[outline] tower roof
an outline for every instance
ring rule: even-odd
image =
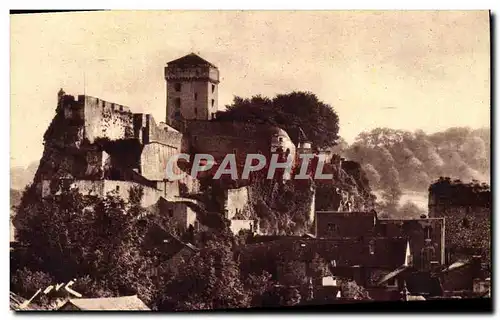
[[[202,58],[196,54],[195,53],[191,53],[182,57],[171,61],[167,63],[168,65],[183,66],[209,66],[214,68],[218,68],[216,66]]]

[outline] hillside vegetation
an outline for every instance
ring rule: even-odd
[[[331,149],[345,157],[361,163],[369,179],[372,188],[379,191],[379,203],[382,210],[390,214],[397,214],[399,205],[403,194],[427,193],[429,185],[441,177],[449,177],[466,182],[475,180],[489,183],[490,177],[490,128],[473,129],[465,127],[456,127],[440,132],[428,134],[420,130],[414,132],[384,128],[379,128],[359,134],[354,143],[348,145],[344,140]]]

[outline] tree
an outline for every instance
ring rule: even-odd
[[[137,205],[142,194],[138,191],[131,198],[133,202],[127,203],[117,195],[112,193],[103,198],[83,195],[75,189],[63,188],[62,193],[41,200],[25,196],[16,216],[17,240],[24,249],[13,254],[18,262],[16,269],[21,269],[28,266],[33,274],[47,273],[56,282],[65,282],[77,278],[76,285],[84,296],[91,297],[127,295],[136,294],[149,305],[153,301],[161,281],[158,270],[161,266],[158,252],[153,248],[144,249],[143,245],[151,223],[139,218],[143,212]],[[26,284],[14,284],[21,288]]]
[[[210,241],[205,248],[199,252],[187,262],[183,265],[179,266],[180,273],[175,279],[171,279],[166,285],[162,295],[162,299],[161,308],[165,310],[189,310],[212,309],[244,308],[249,307],[252,297],[244,288],[240,278],[239,264],[235,260],[230,243]]]
[[[408,201],[398,209],[398,218],[403,218],[407,219],[411,218],[414,219],[426,214],[426,211],[422,209],[412,202]]]
[[[386,175],[383,179],[382,184],[384,189],[382,196],[386,203],[390,205],[397,205],[402,194],[399,179],[399,173],[395,167],[390,167]]]
[[[354,281],[349,281],[343,280],[345,281],[341,281],[341,293],[342,297],[357,300],[372,300],[370,297],[368,292],[364,288],[360,286]]]
[[[363,168],[369,181],[370,181],[370,185],[376,189],[380,186],[381,176],[372,164],[368,163],[363,166]]]
[[[249,274],[245,277],[244,284],[245,289],[248,293],[250,297],[250,307],[261,307],[265,305],[265,300],[264,302],[266,292],[272,289],[274,282],[271,280],[272,276],[268,272],[264,271],[259,275],[253,274]]]
[[[227,110],[217,114],[217,121],[248,121],[256,123],[264,123],[278,126],[286,131],[291,137],[296,145],[298,136],[296,133],[298,128],[302,128],[305,134],[315,147],[321,148],[334,146],[338,137],[339,128],[338,123],[339,119],[332,107],[319,100],[317,96],[309,92],[293,92],[286,94],[280,94],[271,99],[266,97],[258,96],[254,96],[250,98],[235,97],[231,105],[226,106]]]

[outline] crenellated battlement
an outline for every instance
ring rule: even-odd
[[[120,104],[107,101],[104,100],[99,98],[86,95],[80,95],[79,94],[78,99],[79,103],[84,101],[86,105],[91,105],[101,107],[103,112],[129,113],[132,113],[130,107],[126,106]]]

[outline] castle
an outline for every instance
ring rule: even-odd
[[[237,164],[243,164],[247,153],[260,153],[268,156],[278,149],[288,151],[294,156],[297,148],[284,130],[270,125],[239,122],[214,122],[218,109],[218,94],[219,72],[217,67],[195,54],[191,54],[169,62],[165,68],[166,92],[166,121],[157,123],[151,114],[133,113],[129,107],[86,95],[72,96],[60,89],[56,114],[44,136],[45,148],[35,179],[42,197],[60,193],[63,182],[77,188],[83,194],[102,196],[112,191],[127,199],[131,188],[138,187],[143,189],[142,205],[147,208],[156,207],[176,220],[181,228],[200,227],[196,212],[204,209],[204,204],[191,195],[201,193],[199,180],[188,175],[179,181],[169,181],[166,172],[166,164],[169,158],[180,153],[194,154],[199,153],[212,154],[217,162],[228,153],[236,154]],[[244,186],[225,189],[220,201],[227,218],[231,220],[231,228],[235,233],[242,229],[250,229],[256,227],[253,220],[234,217],[248,206],[249,190]],[[305,142],[298,147],[303,151],[311,147]],[[187,170],[176,165],[175,170]],[[312,200],[311,217],[314,209]]]

